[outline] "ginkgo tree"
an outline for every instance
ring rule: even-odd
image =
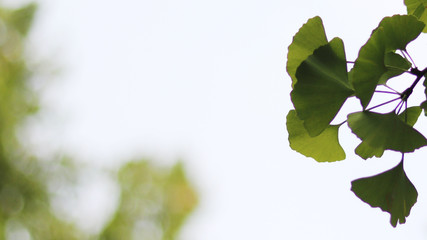
[[[317,16],[308,20],[295,35],[288,49],[286,69],[292,81],[291,100],[295,109],[289,111],[286,121],[289,142],[292,149],[319,162],[331,162],[345,160],[346,154],[339,142],[339,130],[345,123],[362,142],[355,148],[355,153],[364,159],[375,157],[381,157],[386,150],[401,152],[401,159],[398,165],[391,169],[373,176],[353,180],[351,189],[359,198],[373,207],[378,207],[391,214],[390,224],[394,226],[404,223],[417,199],[418,192],[407,176],[404,169],[405,154],[410,153],[427,145],[427,138],[413,127],[422,112],[427,116],[427,100],[421,102],[415,106],[408,106],[408,100],[416,87],[422,87],[421,80],[423,80],[427,99],[427,67],[419,70],[407,50],[408,44],[422,34],[427,32],[427,0],[405,0],[408,14],[385,17],[373,31],[365,44],[360,48],[357,58],[353,61],[347,60],[342,39],[338,37],[328,40],[321,18]],[[346,120],[337,124],[333,123],[345,102],[353,96],[360,101],[360,109],[346,114]],[[397,91],[388,85],[388,80],[405,74],[414,78],[403,91]],[[378,104],[372,104],[374,94],[390,94],[394,98]],[[385,106],[391,107],[392,110],[383,110]]]

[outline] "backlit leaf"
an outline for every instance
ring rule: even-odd
[[[397,56],[390,55],[389,52],[400,49],[405,51],[407,44],[419,36],[425,26],[423,22],[418,21],[415,16],[405,15],[395,15],[391,17],[385,17],[380,23],[378,27],[374,30],[366,44],[360,49],[358,57],[354,65],[354,70],[352,80],[352,84],[355,88],[356,96],[359,98],[364,109],[367,107],[378,84],[382,84],[386,82],[388,78],[396,75],[390,73],[390,65],[393,66],[397,63],[400,68],[404,66],[402,61],[397,62]],[[386,60],[389,67],[386,66]]]
[[[366,141],[363,141],[356,147],[355,152],[356,154],[362,158],[366,160],[366,159],[374,157],[374,156],[379,158],[380,157],[382,156],[384,152],[384,148],[380,147],[373,147],[369,145]]]
[[[346,61],[343,42],[338,38],[334,38],[330,43],[315,50],[312,55],[307,58],[300,66],[297,70],[296,75],[298,81],[295,85],[291,95],[292,101],[299,118],[304,121],[304,125],[310,136],[318,136],[323,130],[327,128],[342,106],[346,99],[354,93],[348,82]]]
[[[414,150],[427,145],[427,141],[424,136],[412,127],[400,119],[400,117],[393,113],[383,114],[365,111],[363,112],[358,112],[348,115],[348,124],[354,134],[356,134],[362,141],[366,141],[366,144],[374,148],[381,148],[385,150],[388,149],[403,152],[413,152]]]
[[[413,15],[426,24],[427,24],[427,13],[426,9],[427,5],[427,0],[405,0],[404,2],[407,7],[407,13],[411,15]],[[427,28],[426,26],[423,30],[423,32],[427,32]]]
[[[359,145],[355,150],[355,153],[361,157],[366,160],[366,159],[374,157],[381,157],[383,154],[385,150],[383,147],[373,147],[369,145],[367,141],[362,141]],[[421,108],[416,106],[415,107],[411,107],[407,109],[398,116],[402,121],[406,122],[407,125],[413,126],[417,121],[421,112]]]
[[[421,109],[419,106],[408,107],[403,113],[399,114],[399,118],[407,124],[411,126],[414,126],[418,119],[420,115],[422,110]]]
[[[366,43],[360,50],[352,71],[352,84],[355,90],[356,95],[360,100],[363,107],[366,108],[370,101],[377,85],[381,77],[387,70],[384,62],[385,58],[385,45],[384,36],[382,28],[380,28],[373,32],[370,38]]]
[[[319,162],[331,162],[345,159],[345,153],[339,143],[338,138],[338,133],[339,125],[333,125],[329,126],[319,135],[315,137],[311,137],[306,130],[303,125],[303,121],[299,119],[297,115],[295,110],[291,110],[287,116],[287,120],[286,124],[289,135],[289,140],[291,148],[296,151],[308,157],[312,157]]]
[[[399,49],[401,50],[405,50],[408,43],[417,38],[424,28],[425,24],[417,19],[415,16],[409,15],[395,15],[391,17],[386,17],[380,22],[379,27],[383,28],[385,36],[386,44],[386,51],[391,51]]]
[[[320,17],[316,16],[316,17],[309,19],[299,30],[295,35],[291,44],[288,48],[287,63],[286,69],[288,73],[292,79],[292,86],[294,86],[297,81],[295,75],[298,67],[306,58],[312,54],[314,50],[328,43],[324,28],[322,21]]]
[[[390,78],[395,77],[403,73],[408,70],[411,66],[411,63],[409,62],[404,58],[400,55],[393,52],[389,52],[385,54],[384,59],[384,63],[387,70],[382,75],[379,80],[378,84],[385,84]]]
[[[352,181],[352,186],[351,190],[363,201],[367,203],[372,207],[378,207],[391,214],[390,221],[392,226],[396,227],[397,223],[405,223],[407,215],[409,216],[411,208],[417,202],[417,191],[406,175],[403,168],[403,159],[398,165],[390,170],[374,176],[359,179]]]

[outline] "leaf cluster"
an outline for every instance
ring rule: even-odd
[[[426,32],[427,15],[426,11],[427,1],[405,0],[409,15],[396,15],[384,18],[372,32],[368,40],[360,49],[356,61],[347,61],[343,41],[338,37],[328,40],[321,18],[317,16],[308,20],[295,35],[288,49],[287,64],[286,69],[292,81],[291,99],[294,107],[287,115],[286,124],[289,135],[289,142],[292,149],[319,162],[331,162],[343,160],[347,157],[339,141],[339,128],[346,123],[351,130],[362,142],[355,148],[355,153],[364,159],[375,157],[381,157],[386,150],[400,152],[402,156],[399,165],[378,175],[354,180],[352,184],[352,191],[362,200],[374,207],[378,207],[391,214],[391,224],[395,227],[398,223],[404,223],[417,199],[417,191],[406,175],[403,167],[405,153],[410,153],[427,145],[427,139],[413,127],[422,111],[427,115],[427,100],[416,106],[408,107],[407,101],[414,89],[427,72],[427,68],[423,70],[418,69],[407,51],[407,45],[418,37],[422,32]],[[335,124],[334,120],[346,101],[354,97],[360,101],[360,110],[348,113],[345,122]],[[396,91],[387,85],[388,81],[403,74],[408,74],[414,76],[414,81],[402,92]],[[388,94],[395,97],[391,100],[372,106],[373,94]],[[384,105],[396,104],[392,111],[380,111]]]

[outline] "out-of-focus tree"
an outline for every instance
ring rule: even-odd
[[[70,224],[56,218],[49,207],[49,197],[44,170],[41,164],[21,147],[16,137],[17,128],[29,114],[35,113],[37,109],[37,97],[28,85],[32,74],[28,69],[24,54],[25,38],[30,28],[36,7],[33,3],[22,8],[15,10],[0,8],[0,239],[81,239],[81,233]]]
[[[33,74],[28,68],[25,56],[25,39],[30,29],[36,7],[33,3],[16,10],[0,8],[0,239],[38,240],[99,239],[119,240],[136,239],[174,239],[185,218],[193,209],[197,202],[196,194],[186,179],[182,166],[178,164],[171,169],[156,168],[147,161],[140,161],[128,163],[118,171],[118,180],[121,190],[120,202],[108,225],[96,236],[89,236],[80,230],[73,224],[57,217],[51,207],[51,192],[49,186],[53,183],[61,183],[64,177],[74,174],[79,168],[70,168],[67,162],[55,161],[47,164],[40,161],[24,148],[20,144],[16,135],[17,130],[28,116],[37,112],[38,108],[37,97],[31,88],[29,83]]]
[[[122,167],[118,174],[118,177],[121,188],[121,197],[119,206],[115,215],[112,220],[107,226],[101,235],[100,239],[105,240],[123,239],[124,240],[139,239],[162,240],[170,240],[175,239],[177,233],[187,216],[193,209],[197,202],[197,197],[186,178],[181,164],[177,164],[171,169],[165,169],[155,168],[146,161],[141,161],[137,162],[131,162]]]

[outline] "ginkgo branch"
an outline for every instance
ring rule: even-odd
[[[401,98],[402,100],[407,101],[407,100],[411,94],[412,94],[413,90],[417,84],[421,79],[427,72],[427,68],[426,68],[422,71],[421,71],[416,68],[412,68],[410,72],[412,74],[417,76],[417,77],[410,87],[408,88],[403,92],[402,91]]]

